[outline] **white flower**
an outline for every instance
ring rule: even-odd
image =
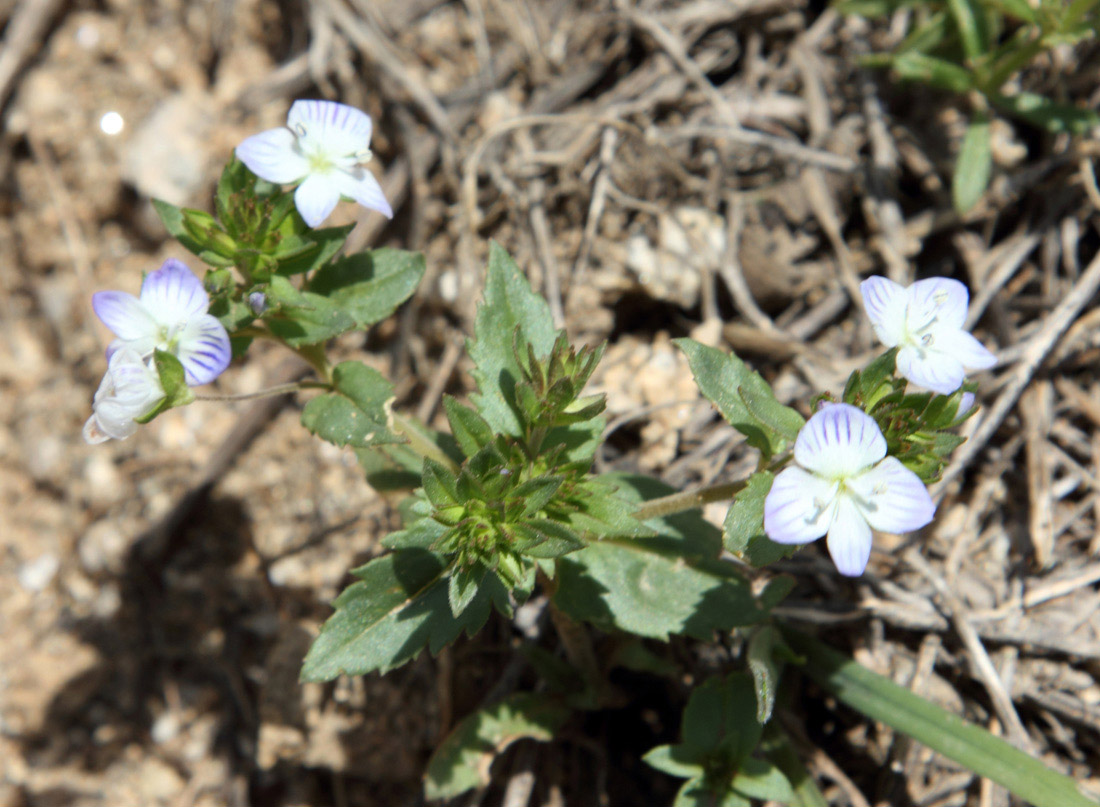
[[[928,525],[936,509],[922,480],[893,456],[886,456],[887,443],[874,419],[849,404],[831,404],[816,412],[799,431],[793,454],[798,467],[789,467],[778,474],[765,501],[764,528],[769,539],[782,544],[805,544],[827,535],[827,546],[840,573],[847,576],[858,576],[864,571],[871,551],[872,529],[899,534]]]
[[[934,278],[918,281],[907,288],[883,277],[873,276],[862,282],[860,288],[866,310],[878,339],[888,347],[900,347],[896,361],[897,371],[910,381],[941,394],[951,394],[961,386],[967,369],[988,369],[996,364],[996,357],[963,328],[968,308],[968,291],[962,283],[948,278]]]
[[[87,443],[96,444],[111,439],[126,439],[137,429],[136,419],[149,413],[166,396],[155,370],[147,364],[135,350],[124,346],[115,351],[110,359],[107,371],[94,397],[93,412],[84,425],[83,436]]]
[[[108,357],[124,347],[131,349],[144,359],[152,355],[155,349],[170,352],[179,359],[184,368],[188,386],[196,386],[212,382],[228,365],[231,358],[230,342],[226,330],[216,318],[208,314],[209,298],[201,282],[188,267],[178,260],[169,259],[158,269],[148,274],[143,282],[139,298],[123,291],[106,291],[93,294],[93,307],[98,317],[118,337],[108,348]]]
[[[295,194],[295,204],[304,221],[311,227],[316,227],[332,212],[342,195],[349,198],[392,219],[392,210],[374,176],[362,165],[371,159],[370,142],[372,130],[371,118],[360,110],[339,103],[319,100],[298,100],[292,105],[288,114],[287,127],[269,130],[247,138],[236,149],[236,156],[257,176],[276,184],[299,184]]]

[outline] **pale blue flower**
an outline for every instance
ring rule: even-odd
[[[155,370],[132,348],[123,345],[111,355],[106,373],[94,397],[93,412],[84,425],[83,436],[87,443],[96,444],[111,439],[127,439],[138,427],[136,419],[149,414],[164,397],[165,393]]]
[[[827,547],[841,575],[860,576],[868,563],[872,542],[872,529],[892,533],[903,533],[921,528],[931,521],[936,509],[922,480],[895,457],[887,456],[887,443],[875,420],[856,407],[846,404],[830,404],[820,409],[803,426],[796,439],[793,455],[797,467],[788,467],[778,474],[765,501],[764,530],[769,539],[781,544],[805,544],[827,535]]]
[[[330,215],[341,197],[347,197],[392,219],[393,212],[377,180],[363,165],[371,160],[370,142],[372,131],[371,118],[359,110],[340,103],[317,100],[298,100],[290,107],[286,128],[268,130],[245,139],[236,149],[236,156],[257,176],[275,184],[299,184],[294,196],[296,206],[304,221],[311,227],[316,227]]]
[[[897,372],[913,383],[941,394],[951,394],[961,386],[968,369],[980,370],[994,367],[997,358],[964,328],[969,298],[967,288],[960,282],[945,278],[933,278],[919,281],[906,288],[886,278],[874,276],[862,282],[860,288],[866,310],[878,339],[888,347],[899,347],[896,362]]]
[[[99,292],[93,295],[93,307],[98,317],[117,337],[108,348],[108,357],[124,347],[131,349],[143,359],[149,358],[157,349],[171,353],[179,359],[186,373],[186,383],[190,386],[202,385],[212,381],[225,370],[231,360],[231,349],[228,334],[220,322],[208,312],[209,298],[200,280],[188,267],[178,260],[168,259],[162,266],[145,277],[139,297],[120,291]]]

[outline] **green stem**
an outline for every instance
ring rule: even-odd
[[[303,345],[295,348],[289,345],[286,345],[292,350],[297,353],[300,357],[312,366],[322,380],[331,384],[332,378],[331,367],[324,352],[323,346],[319,345]]]
[[[422,457],[429,458],[439,463],[453,472],[458,473],[460,469],[453,459],[429,438],[425,431],[414,419],[393,411],[392,416],[394,431],[406,437],[409,441],[409,447]]]
[[[764,754],[784,773],[795,792],[796,800],[793,807],[828,807],[828,803],[799,756],[785,732],[772,720],[765,726],[762,747]]]
[[[211,401],[228,402],[250,400],[272,397],[291,393],[306,389],[331,389],[331,385],[323,382],[290,382],[254,392],[248,393],[220,395],[212,394],[207,395],[201,394],[195,396],[196,401]]]
[[[732,499],[746,487],[748,479],[711,486],[693,491],[680,492],[652,500],[640,506],[634,516],[641,521],[662,517],[685,511],[699,508],[709,503]],[[766,469],[773,473],[785,466],[791,457],[787,455],[772,462]]]
[[[977,726],[967,722],[866,668],[814,638],[793,629],[784,627],[784,636],[793,650],[806,658],[801,670],[831,695],[872,719],[883,723],[970,769],[977,774],[999,784],[1035,807],[1097,807],[1098,802],[1084,795],[1074,780],[1047,767],[1041,762]]]

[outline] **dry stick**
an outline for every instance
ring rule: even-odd
[[[581,287],[604,208],[610,183],[610,167],[613,162],[618,141],[618,134],[616,130],[609,127],[602,133],[599,157],[599,169],[594,182],[593,191],[578,253],[573,269],[569,293],[565,306],[571,309],[571,304],[577,290]]]
[[[756,327],[771,334],[781,337],[787,336],[764,311],[760,309],[745,279],[739,255],[740,241],[745,219],[744,204],[739,194],[732,193],[727,196],[727,227],[726,250],[719,272],[731,294],[735,305],[740,313]]]
[[[529,200],[529,217],[539,259],[543,269],[544,289],[555,327],[560,329],[565,327],[565,318],[561,290],[560,271],[551,246],[551,233],[545,207],[546,184],[541,176],[537,176],[530,181],[527,195]],[[516,140],[524,157],[529,160],[534,150],[529,130],[523,129],[517,135]]]
[[[1070,291],[1047,317],[1041,328],[1026,344],[1023,354],[1010,374],[1006,385],[972,436],[959,450],[942,478],[932,489],[934,499],[941,498],[947,486],[962,474],[988,442],[1016,402],[1039,366],[1078,314],[1090,301],[1100,287],[1100,253],[1098,253]]]
[[[1025,430],[1025,450],[1029,507],[1029,533],[1038,566],[1043,569],[1051,563],[1054,547],[1054,512],[1052,492],[1053,472],[1053,459],[1048,449],[1048,439],[1053,411],[1053,387],[1049,381],[1039,381],[1023,393],[1020,400],[1020,412]]]
[[[1006,689],[966,612],[966,608],[956,597],[943,579],[917,551],[909,550],[904,558],[932,584],[940,598],[942,607],[946,611],[966,649],[970,660],[973,674],[982,682],[1002,723],[1007,726],[1010,740],[1017,748],[1034,753],[1031,741]]]
[[[788,159],[791,161],[840,173],[853,173],[859,168],[859,164],[850,158],[827,151],[810,147],[798,142],[755,130],[701,124],[683,126],[666,136],[665,140],[671,144],[682,140],[704,137],[768,149],[777,157]]]
[[[993,298],[1016,273],[1027,257],[1039,244],[1041,240],[1038,235],[1033,234],[1026,236],[1019,236],[1015,242],[1007,251],[1000,254],[994,267],[986,267],[975,280],[980,284],[977,293],[971,301],[965,325],[968,330],[976,324]]]
[[[62,5],[60,0],[26,0],[18,5],[6,27],[6,35],[0,48],[0,107],[5,102],[14,80],[24,64],[43,41],[43,36],[59,6]]]

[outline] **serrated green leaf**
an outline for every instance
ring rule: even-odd
[[[620,496],[620,485],[614,476],[589,477],[574,484],[568,496],[564,497],[564,502],[570,509],[555,513],[556,517],[575,531],[602,539],[616,537],[651,537],[655,535],[654,530],[636,518],[637,501],[630,492]]]
[[[431,518],[421,518],[402,530],[390,534],[381,540],[382,545],[390,549],[416,549],[429,550],[440,540],[445,536],[450,529]]]
[[[429,762],[425,780],[425,794],[428,799],[452,798],[474,788],[487,786],[490,782],[490,767],[494,759],[514,742],[524,738],[548,742],[569,717],[571,711],[558,699],[542,694],[523,693],[510,696],[503,701],[466,717],[438,747]]]
[[[560,476],[542,476],[523,482],[512,491],[511,496],[523,502],[523,517],[533,517],[543,510],[560,488],[564,478]]]
[[[992,169],[992,151],[989,120],[983,115],[976,115],[967,128],[956,164],[952,182],[952,196],[955,209],[960,214],[966,213],[978,203],[988,186]]]
[[[529,344],[538,356],[548,355],[553,347],[556,335],[548,305],[542,297],[535,293],[513,260],[499,244],[492,241],[484,297],[478,308],[475,324],[475,338],[468,346],[468,351],[475,364],[472,374],[480,391],[471,397],[481,416],[496,430],[516,437],[523,436],[525,424],[521,420],[515,396],[516,384],[523,376],[513,348],[514,338],[517,330],[524,344]]]
[[[759,800],[771,800],[789,804],[795,802],[795,793],[785,775],[773,763],[749,757],[743,761],[739,770],[730,783],[730,787],[741,794]]]
[[[270,330],[289,345],[295,347],[318,344],[357,327],[357,323],[349,314],[325,297],[308,292],[300,292],[284,277],[276,275],[270,278],[266,299],[271,308],[263,317]]]
[[[309,282],[309,291],[327,298],[335,305],[350,315],[360,328],[366,328],[388,317],[414,293],[424,274],[425,262],[422,254],[389,248],[383,248],[348,256],[320,268]]]
[[[413,659],[426,645],[433,654],[465,633],[471,635],[483,626],[494,602],[499,609],[507,608],[507,592],[494,576],[487,576],[473,600],[458,617],[453,616],[449,602],[445,558],[427,551],[408,549],[389,554],[353,571],[359,581],[348,587],[333,603],[336,610],[326,623],[306,656],[301,675],[303,681],[329,681],[341,675],[361,675],[375,671],[384,673]]]
[[[486,421],[472,409],[463,405],[451,396],[443,395],[443,407],[451,427],[451,431],[466,457],[472,457],[492,441],[493,437],[492,429]]]
[[[293,254],[278,255],[278,273],[287,276],[311,272],[321,267],[338,253],[343,246],[354,225],[353,224],[340,227],[324,228],[310,231],[305,237],[311,244],[301,251]]]
[[[392,432],[389,423],[388,407],[394,396],[393,385],[375,370],[357,361],[348,361],[335,366],[332,374],[333,391],[314,398],[305,405],[301,418],[303,426],[319,437],[338,446],[350,446],[360,448],[387,443],[401,442],[401,438]]]
[[[801,545],[784,545],[774,542],[765,535],[763,525],[765,501],[775,477],[770,471],[760,471],[750,477],[744,489],[738,493],[727,514],[723,527],[723,541],[726,548],[735,555],[753,566],[762,567],[791,556],[801,549]]]
[[[705,773],[705,767],[695,761],[681,758],[681,746],[663,745],[652,749],[642,757],[644,762],[659,771],[678,778],[692,779],[698,777],[702,777]]]
[[[581,549],[586,545],[584,541],[566,526],[549,519],[534,519],[515,525],[516,541],[514,547],[515,551],[533,558],[553,559]]]
[[[423,467],[423,488],[428,498],[435,507],[441,509],[467,501],[468,497],[459,494],[456,475],[439,463],[426,457]]]
[[[757,705],[756,719],[760,724],[764,724],[770,719],[774,706],[779,677],[779,671],[774,659],[773,652],[777,638],[775,629],[766,624],[755,631],[749,641],[747,653],[747,663],[753,679]]]
[[[757,604],[746,581],[733,563],[719,560],[720,532],[695,512],[688,512],[646,522],[658,535],[651,538],[603,538],[558,561],[558,587],[553,598],[556,605],[575,620],[587,621],[604,630],[617,629],[640,636],[666,641],[672,633],[710,640],[715,632],[756,622],[765,615]],[[620,495],[636,502],[665,495],[672,490],[653,479],[626,475],[609,477],[620,485]]]
[[[486,568],[478,562],[468,567],[460,567],[452,569],[448,579],[448,600],[452,613],[457,619],[476,596],[480,585],[486,574]]]
[[[673,340],[688,357],[691,370],[700,389],[731,425],[745,436],[748,442],[768,456],[782,451],[801,427],[804,421],[796,411],[779,403],[767,382],[734,354],[728,354],[687,338]],[[766,413],[767,420],[762,420],[758,413]],[[752,410],[747,404],[747,399],[753,402]],[[781,424],[782,431],[777,430],[776,424]]]

